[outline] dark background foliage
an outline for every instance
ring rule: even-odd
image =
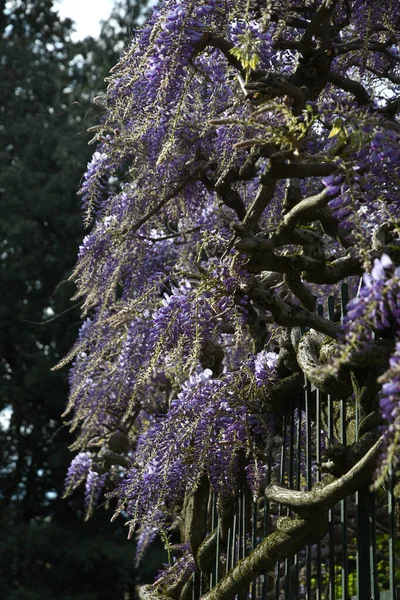
[[[59,19],[52,0],[23,1],[0,2],[1,103],[0,108],[0,245],[0,413],[3,418],[0,432],[0,596],[9,600],[134,598],[136,581],[154,578],[154,567],[149,560],[139,573],[133,569],[133,543],[127,541],[122,519],[118,527],[109,523],[110,512],[102,506],[87,525],[83,523],[83,503],[80,493],[67,500],[62,500],[63,482],[71,457],[68,447],[73,440],[61,417],[66,402],[68,387],[66,370],[53,373],[49,370],[70,348],[77,335],[81,309],[70,301],[74,288],[68,280],[83,234],[79,202],[76,195],[81,175],[92,153],[87,128],[95,123],[101,109],[93,103],[93,97],[105,89],[104,80],[139,16],[144,14],[146,2],[127,0],[117,3],[111,19],[103,25],[100,39],[87,38],[79,42],[71,42],[72,21]]]

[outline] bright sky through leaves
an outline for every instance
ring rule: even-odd
[[[97,37],[100,32],[100,21],[106,20],[109,16],[113,7],[113,0],[62,0],[56,4],[56,8],[62,18],[69,18],[73,20],[75,24],[75,31],[73,35],[74,40],[82,39],[87,36]]]

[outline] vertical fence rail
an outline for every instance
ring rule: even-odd
[[[391,471],[388,488],[388,533],[389,531],[388,540],[389,566],[389,582],[390,598],[397,598],[396,593],[396,577],[395,554],[395,524],[394,505],[393,474]]]
[[[400,569],[400,546],[397,542],[395,508],[394,479],[390,478],[386,490],[381,489],[375,495],[365,486],[353,496],[344,499],[329,512],[328,533],[319,543],[306,547],[299,553],[276,563],[274,573],[264,573],[232,600],[400,600],[397,584],[397,573]],[[358,440],[358,432],[361,419],[360,406],[352,398],[337,400],[315,388],[306,379],[302,397],[288,399],[288,408],[281,416],[281,441],[279,470],[275,475],[280,484],[295,489],[310,490],[315,483],[322,481],[321,465],[326,444],[333,442],[345,445]],[[219,535],[217,539],[215,564],[207,577],[197,573],[193,577],[192,600],[198,600],[208,587],[213,588],[223,575],[221,563],[228,572],[242,558],[249,554],[274,528],[277,517],[292,514],[285,508],[272,505],[264,496],[255,500],[244,482],[239,491],[231,523],[227,531],[226,551],[221,562],[221,548]],[[348,410],[353,410],[354,401],[355,439],[347,440]],[[348,287],[343,284],[339,301],[341,318],[345,315],[348,298]],[[273,450],[269,449],[267,457],[266,486],[273,480]],[[215,497],[211,503],[211,530],[220,525]],[[335,320],[335,299],[329,296],[326,308],[326,318]],[[325,315],[324,307],[320,304],[317,309],[319,315]]]

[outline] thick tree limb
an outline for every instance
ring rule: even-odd
[[[369,450],[345,475],[336,480],[331,476],[327,476],[322,482],[315,484],[312,490],[308,492],[287,489],[277,485],[271,485],[267,487],[265,492],[268,499],[286,505],[298,514],[301,518],[282,517],[278,519],[276,531],[267,536],[248,556],[239,561],[236,565],[215,587],[202,597],[202,600],[229,600],[248,585],[262,573],[271,570],[279,559],[295,554],[306,545],[320,539],[326,531],[328,526],[328,512],[336,503],[354,492],[369,481],[378,455],[382,439],[381,437]],[[139,600],[166,600],[167,596],[161,594],[151,586],[142,586],[139,590]]]
[[[256,226],[264,210],[268,205],[272,199],[275,191],[277,180],[273,177],[265,177],[260,185],[256,196],[252,204],[249,208],[242,223],[251,227]]]
[[[248,236],[236,241],[234,245],[238,249],[252,256],[251,257],[248,264],[249,271],[255,273],[260,273],[263,271],[274,271],[280,273],[301,273],[304,280],[309,282],[318,283],[336,283],[347,277],[355,275],[361,276],[362,272],[362,266],[359,258],[352,256],[347,256],[341,257],[327,264],[324,260],[312,258],[303,254],[289,255],[278,255],[270,250],[271,241],[252,236]]]
[[[338,373],[332,373],[323,370],[320,357],[321,347],[328,341],[326,336],[312,329],[303,335],[298,344],[296,353],[297,361],[300,367],[309,381],[318,389],[337,398],[347,398],[353,391],[353,387],[351,382],[350,373],[340,369]],[[330,349],[332,344],[329,344]]]
[[[328,511],[341,499],[353,493],[368,482],[371,476],[381,443],[381,437],[374,445],[352,469],[338,480],[334,480],[331,476],[327,476],[323,482],[316,484],[310,492],[302,492],[295,490],[288,490],[275,485],[269,486],[266,490],[266,494],[269,499],[289,506],[299,514],[304,514],[307,518],[296,518],[282,517],[278,519],[276,531],[267,536],[251,553],[248,557],[243,558],[212,590],[203,596],[201,600],[229,600],[248,585],[263,572],[271,570],[279,559],[293,555],[306,545],[320,539],[326,531],[328,526]]]
[[[393,338],[387,338],[383,339],[377,339],[356,349],[352,352],[348,352],[345,358],[341,360],[341,365],[348,367],[355,367],[364,368],[373,366],[378,367],[387,368],[389,359],[393,353],[395,343]],[[340,352],[343,351],[343,346],[337,344],[332,341],[332,343],[323,345],[320,352],[320,361],[325,364],[332,355],[340,356]]]
[[[316,518],[312,521],[282,517],[278,520],[277,530],[266,537],[251,553],[248,557],[242,559],[215,587],[202,597],[202,600],[230,600],[262,573],[271,570],[279,559],[293,554],[300,550],[318,534],[322,537],[327,528],[328,522],[326,516],[322,515],[320,521]]]
[[[240,220],[244,219],[246,212],[245,205],[239,193],[228,185],[228,184],[224,182],[214,187],[215,191],[219,194],[224,204],[234,210],[238,216]]]
[[[139,600],[173,600],[171,597],[161,593],[152,585],[143,585],[138,588]]]
[[[323,162],[309,161],[285,163],[285,162],[274,160],[271,165],[270,173],[265,173],[267,174],[260,179],[262,180],[266,177],[272,176],[278,179],[285,179],[298,178],[300,179],[308,177],[322,177],[330,175],[336,171],[337,171],[337,167],[331,162]]]
[[[338,479],[324,485],[325,480],[319,484],[315,484],[312,490],[306,492],[289,489],[273,484],[266,488],[265,493],[268,499],[283,504],[291,509],[303,518],[312,518],[316,511],[322,510],[327,511],[342,499],[354,493],[369,481],[373,473],[375,462],[378,456],[382,440],[382,435],[362,458],[346,473]]]
[[[324,0],[315,12],[309,24],[306,29],[300,42],[300,46],[303,52],[306,52],[312,44],[312,39],[316,36],[320,37],[321,35],[320,29],[327,24],[338,0]]]
[[[247,292],[251,299],[265,309],[271,311],[276,323],[284,327],[305,326],[311,327],[333,338],[337,338],[342,329],[341,325],[328,320],[300,306],[297,306],[283,300],[277,293],[272,290],[263,290],[256,286],[248,289]]]
[[[300,300],[302,304],[306,309],[311,311],[315,310],[316,298],[304,284],[301,280],[300,276],[296,274],[285,274],[284,279],[285,282],[294,295]]]
[[[323,254],[324,240],[315,230],[298,227],[292,230],[285,227],[278,227],[278,229],[272,233],[267,238],[259,237],[257,239],[263,239],[263,249],[268,249],[272,250],[281,246],[287,245],[314,246],[318,246],[320,249],[319,255]],[[245,236],[249,233],[246,230],[234,223],[233,228],[241,234]],[[260,232],[260,236],[265,232]],[[269,231],[265,233],[268,235]]]
[[[292,99],[293,103],[292,109],[294,115],[299,115],[305,104],[305,89],[299,85],[294,85],[284,76],[269,72],[256,72],[253,76],[251,82],[246,86],[246,90],[250,93],[250,99],[257,104],[261,104],[278,96],[286,96]]]
[[[338,87],[353,94],[356,99],[360,105],[366,105],[370,102],[370,97],[368,92],[363,85],[358,82],[347,77],[331,71],[328,77],[328,81],[337,87]]]
[[[400,97],[397,97],[390,101],[389,101],[387,105],[382,109],[381,108],[381,112],[390,117],[394,117],[400,110]]]
[[[181,538],[185,542],[189,542],[193,555],[196,556],[199,548],[205,536],[205,528],[207,515],[209,491],[210,489],[209,482],[207,477],[204,476],[195,492],[186,494],[183,509],[183,518],[181,530]]]
[[[346,357],[340,360],[341,367],[337,373],[333,374],[326,368],[333,356],[340,357],[343,351],[343,347],[332,339],[327,338],[318,331],[311,330],[302,336],[296,347],[296,355],[299,366],[312,384],[321,391],[339,398],[345,398],[354,392],[351,376],[351,370],[355,368],[365,368],[376,367],[387,368],[389,359],[394,349],[394,339],[378,339],[369,344],[347,353]]]
[[[202,52],[209,46],[219,49],[223,53],[229,64],[233,67],[240,73],[244,76],[245,74],[244,69],[241,63],[231,52],[231,51],[234,46],[234,44],[221,36],[215,35],[209,32],[208,32],[206,36],[202,36],[200,40],[193,44],[194,51],[195,51],[193,59],[198,54]]]
[[[313,196],[304,199],[295,206],[284,216],[282,221],[284,226],[294,228],[297,224],[309,221],[315,209],[325,206],[328,200],[332,198],[325,189]]]

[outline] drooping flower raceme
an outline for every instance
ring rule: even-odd
[[[349,345],[358,340],[367,342],[373,339],[374,334],[380,335],[393,332],[396,336],[400,335],[400,268],[395,268],[389,256],[384,255],[379,259],[375,259],[371,273],[364,273],[363,278],[364,285],[360,291],[359,296],[350,302],[347,309],[347,314],[344,318],[344,333]]]
[[[83,241],[73,276],[88,319],[71,354],[70,397],[67,414],[78,435],[74,447],[79,453],[67,475],[67,492],[86,479],[86,500],[91,511],[102,488],[114,484],[118,507],[129,515],[131,531],[140,528],[141,551],[183,509],[183,497],[205,477],[219,498],[236,495],[239,480],[247,480],[255,496],[262,481],[272,431],[280,426],[290,403],[284,399],[271,409],[270,394],[278,379],[291,398],[303,393],[295,331],[313,329],[342,343],[343,354],[354,358],[377,337],[386,336],[399,344],[399,271],[393,264],[399,244],[399,104],[397,24],[388,21],[390,0],[336,2],[270,1],[267,6],[245,0],[165,0],[155,8],[149,20],[137,33],[110,75],[106,109],[95,141],[98,145],[82,182],[83,207],[93,226]],[[382,474],[395,456],[398,428],[397,349],[381,379],[380,407],[385,420]],[[343,281],[351,282],[368,269],[360,295],[351,302],[343,325],[315,316],[316,300],[336,291]],[[121,449],[114,447],[113,431],[123,432],[126,442]],[[304,423],[298,412],[298,429]],[[290,453],[287,439],[283,451]]]
[[[380,259],[375,259],[371,272],[363,275],[363,285],[358,296],[349,303],[346,316],[344,318],[344,339],[345,343],[340,361],[352,355],[353,359],[361,352],[371,346],[376,337],[393,337],[395,342],[394,352],[390,358],[388,368],[379,378],[378,382],[383,384],[379,396],[380,409],[384,422],[381,428],[383,435],[383,440],[380,459],[374,485],[378,487],[387,476],[390,469],[397,461],[398,448],[400,433],[400,330],[400,267],[395,267],[389,256],[384,254]]]
[[[91,467],[92,462],[90,452],[81,452],[75,456],[68,470],[65,482],[65,495],[69,494],[72,490],[76,489],[87,477]]]
[[[239,457],[255,459],[256,447],[256,438],[263,434],[264,450],[269,436],[268,428],[257,416],[252,405],[250,391],[238,396],[237,379],[234,374],[224,373],[219,379],[214,379],[210,368],[191,376],[173,401],[167,414],[154,420],[139,440],[135,456],[135,466],[128,471],[118,491],[121,502],[119,510],[125,509],[132,517],[130,524],[132,532],[139,524],[141,528],[162,527],[168,518],[168,508],[179,502],[186,490],[191,491],[196,488],[203,474],[207,474],[214,492],[228,495],[233,493],[240,478]],[[247,380],[249,386],[251,381],[250,372]],[[271,368],[270,379],[274,376]]]
[[[90,452],[80,452],[73,460],[69,468],[65,482],[65,487],[64,496],[68,495],[85,481],[85,497],[86,519],[90,517],[102,491],[107,477],[106,474],[100,475],[96,472],[92,470],[92,458]]]
[[[383,448],[381,450],[381,458],[374,487],[378,487],[382,481],[386,479],[395,468],[398,463],[400,451],[400,340],[396,344],[396,351],[390,359],[389,369],[381,376],[379,380],[383,384],[380,399],[380,405],[381,413],[385,423],[382,429],[384,440]]]

